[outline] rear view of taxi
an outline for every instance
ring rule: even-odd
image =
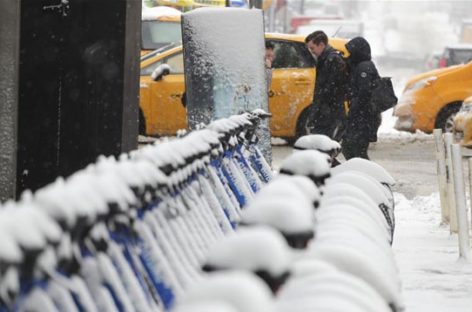
[[[472,94],[472,62],[469,63],[447,67],[428,72],[412,77],[408,82],[398,103],[395,108],[394,115],[398,118],[395,127],[397,130],[401,130],[414,132],[420,130],[427,133],[431,133],[437,127],[449,132],[453,131],[453,121],[454,117],[459,110],[463,101]]]

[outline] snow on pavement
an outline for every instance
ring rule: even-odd
[[[463,312],[472,312],[472,264],[462,261],[458,261],[458,248],[457,235],[450,235],[448,227],[439,225],[441,219],[440,212],[439,197],[438,193],[434,193],[429,196],[422,196],[416,197],[410,201],[403,194],[395,193],[396,207],[396,229],[394,243],[394,249],[402,280],[404,297],[406,302],[407,312],[414,311],[442,312],[446,311]]]

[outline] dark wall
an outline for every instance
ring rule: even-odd
[[[18,56],[19,44],[19,22],[20,6],[18,1],[14,0],[0,0],[0,101],[0,202],[10,198],[15,194],[16,182],[16,170],[17,114],[18,92],[18,70],[19,60]]]
[[[20,68],[18,119],[18,193],[27,188],[36,189],[52,181],[59,175],[66,176],[94,161],[99,154],[117,155],[137,147],[137,133],[139,78],[139,55],[141,2],[133,0],[70,0],[69,6],[47,7],[58,4],[60,0],[21,0]]]

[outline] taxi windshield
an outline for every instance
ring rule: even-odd
[[[142,49],[147,50],[153,50],[167,45],[171,43],[178,42],[182,42],[181,28],[181,24],[177,22],[163,21],[154,20],[152,21],[142,21]]]

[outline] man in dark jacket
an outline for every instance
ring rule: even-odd
[[[379,77],[378,71],[371,59],[371,51],[369,43],[363,37],[357,37],[347,42],[346,47],[350,54],[348,60],[348,64],[350,68],[349,91],[350,97],[350,106],[346,125],[346,129],[342,144],[342,151],[346,159],[358,157],[369,159],[367,152],[370,142],[377,142],[377,132],[381,120],[380,113],[374,110],[370,104],[372,92]]]
[[[309,50],[317,58],[315,88],[309,123],[312,128],[311,133],[316,134],[323,134],[333,139],[339,140],[338,133],[344,122],[344,103],[346,91],[346,65],[340,52],[336,50],[328,44],[328,36],[322,31],[315,31],[306,37],[305,42]]]

